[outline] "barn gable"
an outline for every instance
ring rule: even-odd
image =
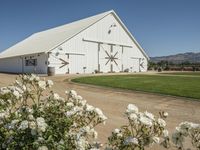
[[[80,33],[65,41],[57,47],[52,50],[50,56],[49,60],[50,64],[48,65],[56,67],[56,72],[60,74],[65,73],[91,73],[96,71],[105,72],[112,72],[111,67],[112,67],[114,72],[119,72],[123,71],[127,68],[133,72],[146,71],[147,65],[148,56],[144,52],[139,45],[137,45],[135,40],[129,34],[126,28],[118,18],[114,12],[111,12],[95,23],[82,31]],[[62,59],[67,58],[69,64],[65,66],[61,67],[63,62]],[[115,56],[115,60],[111,63],[109,59],[111,55]],[[139,61],[144,64],[143,70],[139,68]],[[110,54],[111,48],[112,44],[112,50],[114,54]],[[134,66],[130,66],[130,64],[137,64]],[[143,63],[140,59],[144,59]],[[99,50],[102,53],[98,53]],[[56,65],[54,64],[59,61]],[[64,55],[67,54],[67,56]]]

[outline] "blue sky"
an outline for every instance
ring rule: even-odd
[[[24,39],[33,33],[61,25],[109,10],[114,9],[133,35],[145,50],[149,56],[159,56],[179,53],[192,51],[195,52],[200,52],[200,0],[0,0],[0,51],[1,51]]]

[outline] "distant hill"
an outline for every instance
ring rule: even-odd
[[[150,59],[151,61],[156,63],[162,61],[166,61],[171,62],[175,64],[181,63],[184,62],[196,63],[200,63],[200,52],[196,53],[190,52],[186,52],[188,53],[182,53],[174,55],[165,56],[155,57],[151,57]]]

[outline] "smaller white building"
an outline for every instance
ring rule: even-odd
[[[21,73],[30,73],[47,74],[49,69],[47,68],[55,68],[55,74],[78,73],[112,72],[143,72],[147,71],[147,66],[149,57],[131,34],[115,12],[112,10],[88,18],[73,22],[68,24],[44,31],[33,34],[33,35],[0,53],[0,72]]]

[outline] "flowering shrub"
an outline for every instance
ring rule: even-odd
[[[77,149],[81,150],[86,149],[91,149],[99,146],[98,143],[91,143],[95,137],[97,139],[97,133],[94,128],[97,125],[105,122],[106,118],[100,109],[87,104],[87,102],[73,90],[66,93],[66,97],[62,99],[58,94],[48,90],[54,83],[50,80],[41,80],[38,76],[32,75],[23,75],[11,86],[0,88],[0,149],[36,149],[40,150],[57,149],[61,150],[64,149]],[[47,96],[44,95],[44,90],[47,94]]]
[[[133,104],[129,104],[127,107],[125,114],[128,119],[128,124],[121,127],[122,128],[116,129],[114,130],[111,135],[108,139],[108,145],[107,149],[110,150],[119,150],[123,149],[128,150],[143,150],[147,147],[151,146],[154,144],[158,144],[168,149],[173,147],[175,149],[184,150],[186,149],[184,146],[187,144],[184,144],[186,138],[190,137],[193,148],[200,150],[200,124],[198,124],[190,122],[183,122],[179,124],[175,131],[172,135],[172,138],[169,137],[169,134],[167,129],[165,129],[166,125],[165,119],[169,116],[167,112],[160,112],[159,114],[159,118],[156,119],[154,115],[151,113],[147,112],[147,111],[143,113],[138,111],[138,107]],[[186,150],[190,150],[190,148],[187,148],[188,149]]]
[[[192,142],[193,147],[199,150],[200,150],[200,125],[198,124],[197,124],[190,122],[182,122],[182,124],[181,122],[177,128],[176,126],[176,130],[173,134],[172,137],[172,141],[175,145],[177,148],[182,150],[184,149],[184,145],[183,143],[185,142],[185,138],[188,137],[191,139],[191,144]]]
[[[108,148],[110,149],[119,150],[124,149],[128,150],[137,149],[143,149],[148,146],[150,146],[154,144],[161,144],[167,148],[169,146],[168,143],[169,139],[168,134],[168,130],[165,129],[166,125],[166,124],[165,120],[168,115],[168,113],[164,112],[160,113],[160,116],[157,120],[155,117],[152,113],[147,112],[147,111],[143,113],[139,112],[138,108],[134,105],[133,104],[129,104],[125,113],[127,118],[128,118],[128,124],[123,126],[119,129],[115,129],[112,133],[112,134],[108,139],[109,143],[108,144]]]

